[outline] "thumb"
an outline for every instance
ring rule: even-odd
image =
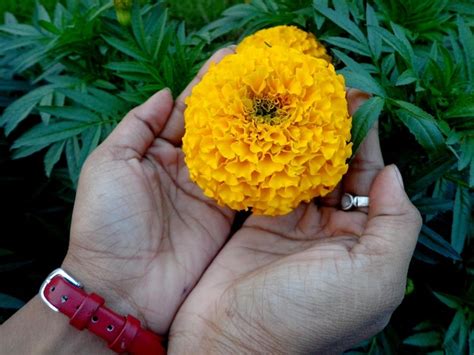
[[[420,214],[409,199],[404,189],[402,177],[398,169],[395,165],[391,165],[384,168],[377,176],[373,183],[369,194],[370,202],[367,225],[360,242],[364,249],[374,251],[379,255],[391,254],[399,260],[405,261],[404,265],[407,267],[413,253],[421,227],[422,221]]]
[[[116,158],[126,160],[134,158],[140,159],[146,152],[157,136],[159,135],[166,123],[173,107],[173,99],[169,89],[163,89],[155,94],[144,103],[130,111],[122,120],[101,145],[102,149],[107,149],[113,153]]]

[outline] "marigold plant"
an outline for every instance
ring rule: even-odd
[[[332,191],[348,168],[346,161],[351,154],[350,134],[351,119],[348,113],[343,76],[336,74],[334,67],[324,59],[304,54],[299,50],[278,45],[239,50],[237,54],[230,55],[217,65],[212,66],[187,101],[185,116],[186,133],[183,139],[183,148],[191,177],[203,190],[206,195],[236,210],[252,209],[255,214],[278,215],[288,213],[303,201],[307,202],[317,196],[323,196]]]

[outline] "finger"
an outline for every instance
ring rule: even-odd
[[[366,250],[374,251],[378,255],[390,255],[392,256],[408,267],[408,263],[413,253],[422,222],[420,214],[410,201],[404,190],[402,178],[398,169],[394,164],[383,169],[376,178],[370,192],[370,204],[367,224],[363,234],[357,247]],[[356,247],[353,250],[357,252]]]
[[[378,129],[378,123],[376,122],[369,132],[351,163],[348,172],[344,178],[343,183],[343,191],[357,195],[368,195],[372,184],[375,178],[383,168],[384,164],[379,142]],[[350,89],[347,94],[350,114],[353,115],[362,104],[369,98],[369,95],[358,90]]]
[[[191,95],[192,89],[200,82],[212,63],[218,63],[227,55],[235,53],[235,46],[231,46],[231,47],[220,49],[208,60],[200,70],[197,75],[188,85],[179,96],[176,100],[171,116],[162,132],[161,137],[174,144],[179,144],[184,133],[184,112],[186,108],[185,99]]]
[[[365,140],[362,144],[358,153],[352,162],[348,172],[341,183],[337,186],[335,190],[320,200],[321,205],[329,207],[339,207],[342,196],[344,192],[356,194],[367,195],[372,181],[383,166],[383,161],[379,146],[377,125],[373,126]],[[357,110],[370,96],[364,92],[354,89],[348,89],[346,94],[349,113],[352,117]],[[369,159],[373,159],[374,165],[369,165]],[[361,180],[362,186],[358,186],[359,180]]]
[[[162,130],[166,123],[173,106],[173,99],[169,89],[164,89],[155,94],[144,103],[130,111],[102,144],[101,149],[107,149],[112,152],[116,158],[126,160],[134,158],[141,158]]]

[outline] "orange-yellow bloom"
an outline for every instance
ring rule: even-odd
[[[299,50],[277,45],[242,50],[226,57],[217,65],[213,64],[187,100],[187,108],[185,112],[185,135],[183,139],[183,149],[190,176],[203,190],[205,195],[235,210],[251,209],[256,214],[279,215],[288,213],[303,201],[308,202],[316,196],[323,196],[333,190],[348,169],[346,161],[351,154],[350,132],[351,118],[348,113],[343,77],[335,72],[334,66],[323,59],[304,54]]]
[[[331,57],[327,54],[326,49],[322,44],[318,42],[315,36],[311,33],[306,32],[294,26],[289,26],[283,25],[261,30],[243,39],[241,43],[237,47],[237,53],[248,49],[276,46],[282,46],[292,48],[309,55],[331,61]]]

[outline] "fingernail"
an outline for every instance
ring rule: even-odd
[[[236,51],[237,45],[231,45],[227,47],[229,49],[234,52]]]
[[[396,177],[402,189],[404,189],[404,185],[402,176],[398,168],[395,164],[392,164],[392,167]]]
[[[172,92],[170,88],[166,87],[161,90],[163,92],[168,92],[172,97]]]

